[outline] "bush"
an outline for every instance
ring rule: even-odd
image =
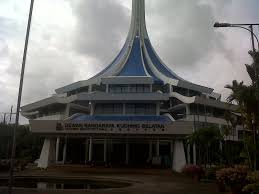
[[[228,168],[224,168],[220,170],[219,169],[216,173],[217,182],[225,185],[229,187],[232,191],[232,193],[240,193],[243,187],[247,184],[247,180],[248,168],[245,166],[236,166],[234,167]]]
[[[200,180],[201,177],[204,173],[204,171],[202,167],[201,166],[189,164],[190,165],[185,165],[183,169],[182,168],[182,173],[192,177],[193,178],[197,178],[195,179]]]
[[[205,178],[211,180],[216,180],[216,172],[221,169],[225,167],[223,166],[222,166],[218,165],[220,166],[215,166],[208,168],[205,169]]]
[[[246,192],[247,193],[254,193],[258,191],[259,191],[259,183],[252,183],[254,184],[249,184],[244,187],[242,191]]]
[[[259,172],[252,172],[251,174],[247,176],[247,183],[248,183],[243,189],[244,192],[253,193],[257,192],[258,190],[259,192]]]

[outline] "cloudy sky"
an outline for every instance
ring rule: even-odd
[[[118,53],[124,42],[130,25],[131,5],[131,0],[35,0],[32,24],[25,75],[22,105],[53,95],[55,89],[73,82],[90,78],[104,68]],[[147,26],[151,41],[157,52],[166,64],[180,76],[195,83],[215,88],[215,91],[223,94],[223,101],[227,96],[229,91],[223,88],[234,79],[243,80],[250,83],[243,64],[251,62],[247,52],[251,47],[249,33],[240,29],[213,29],[213,22],[218,21],[223,21],[235,23],[259,22],[259,0],[146,0],[146,12]],[[0,0],[0,112],[9,111],[11,106],[16,104],[24,40],[30,0]],[[2,115],[0,113],[0,122]]]

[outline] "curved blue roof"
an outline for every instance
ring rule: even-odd
[[[180,80],[178,76],[170,70],[164,65],[163,65],[156,55],[155,52],[152,47],[151,43],[149,39],[145,38],[144,41],[146,48],[151,60],[155,66],[161,73],[170,78],[177,79],[175,80]]]
[[[127,60],[123,68],[119,74],[116,76],[147,76],[146,72],[145,71],[143,62],[141,54],[140,38],[139,37],[135,37],[133,43],[131,51]]]
[[[169,117],[165,116],[94,116],[84,115],[80,115],[72,119],[72,121],[109,121],[115,121],[120,122],[118,121],[128,122],[126,121],[133,122],[131,121],[140,122],[156,122],[167,123],[171,123],[172,121]]]
[[[154,83],[158,84],[162,84],[165,83],[161,80],[153,73],[148,64],[147,59],[144,52],[143,47],[142,49],[142,53],[145,66],[146,69],[150,76],[152,76],[152,77],[154,81]]]
[[[123,47],[120,52],[116,57],[110,64],[111,65],[109,65],[103,70],[97,74],[93,77],[91,78],[95,78],[101,75],[107,71],[109,69],[120,61],[123,56],[123,55],[125,52],[127,48],[127,44],[128,46],[127,41],[128,41],[127,39]]]

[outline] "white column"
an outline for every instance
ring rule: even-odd
[[[175,140],[174,144],[173,161],[172,167],[174,171],[179,172],[181,172],[182,168],[186,165],[186,161],[184,149],[183,141],[179,140]]]
[[[63,164],[65,164],[66,160],[67,146],[67,137],[65,137],[65,140],[63,150]]]
[[[93,144],[92,140],[93,142],[92,137],[90,137],[89,142],[89,155],[88,159],[89,157],[89,162],[93,161],[92,160],[92,142]]]
[[[125,162],[127,166],[129,163],[129,144],[127,139],[126,144],[126,162]]]
[[[104,142],[104,161],[106,164],[107,160],[107,139],[105,139]]]
[[[152,160],[152,140],[150,140],[149,143],[149,159]]]
[[[159,157],[160,156],[159,149],[160,145],[159,147],[160,142],[161,141],[157,140],[156,145],[156,157]]]
[[[41,153],[38,164],[39,169],[40,168],[46,168],[50,165],[55,163],[55,159],[56,149],[55,143],[56,143],[55,139],[51,138],[45,138],[44,143],[42,148]]]
[[[56,162],[58,162],[59,154],[60,138],[61,137],[57,137],[56,142]]]

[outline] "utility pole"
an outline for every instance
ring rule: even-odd
[[[12,114],[13,106],[11,106],[10,114],[9,123],[10,124],[11,124],[12,116],[13,112]]]
[[[4,126],[6,123],[6,113],[4,113],[4,117],[3,122]]]
[[[27,26],[25,41],[24,48],[22,63],[20,78],[19,88],[17,101],[16,114],[15,123],[13,131],[13,135],[12,148],[10,163],[9,182],[8,193],[11,194],[12,194],[13,184],[13,178],[14,164],[16,145],[16,130],[19,124],[19,118],[21,101],[23,85],[24,74],[26,62],[27,52],[29,38],[30,32],[31,22],[33,10],[34,0],[31,0]]]

